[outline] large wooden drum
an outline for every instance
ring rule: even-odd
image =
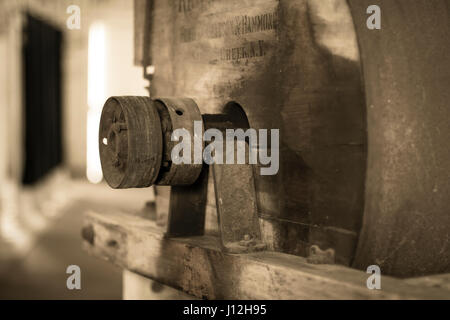
[[[136,50],[145,54],[137,60],[155,68],[150,87],[151,97],[177,96],[194,98],[202,113],[220,113],[228,102],[238,103],[246,112],[251,127],[258,129],[280,129],[280,169],[276,176],[255,175],[258,211],[264,239],[273,250],[305,257],[312,245],[336,250],[336,262],[364,269],[373,264],[379,265],[384,274],[407,276],[450,271],[450,175],[450,107],[450,6],[447,0],[172,0],[156,0],[152,1],[151,18],[142,24],[145,36]],[[367,6],[375,4],[381,8],[381,30],[367,29]],[[211,197],[208,214],[214,216],[215,203]]]

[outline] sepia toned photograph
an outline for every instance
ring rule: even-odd
[[[167,312],[167,319],[228,318],[270,318],[288,301],[322,300],[450,300],[450,0],[0,0],[0,300],[152,300],[150,307]]]

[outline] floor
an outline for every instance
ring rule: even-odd
[[[0,276],[0,299],[122,299],[122,271],[110,264],[88,255],[82,250],[80,232],[82,224],[82,212],[86,204],[79,204],[70,207],[38,240],[33,249],[22,259],[9,261]],[[78,265],[81,270],[81,290],[67,290],[66,282],[70,274],[66,274],[66,270],[69,265]]]
[[[80,230],[82,226],[83,214],[88,210],[118,210],[122,207],[134,210],[144,204],[148,194],[151,199],[149,191],[115,193],[105,186],[95,186],[84,183],[70,185],[71,200],[59,211],[58,215],[34,240],[32,246],[25,254],[17,256],[10,255],[0,260],[0,299],[122,299],[122,271],[111,264],[89,255],[82,250]],[[66,273],[66,268],[71,265],[78,265],[81,270],[81,290],[69,290],[66,284],[67,278],[71,275]],[[0,252],[2,247],[0,242]],[[4,245],[3,249],[7,249]]]

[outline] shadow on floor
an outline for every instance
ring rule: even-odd
[[[122,299],[122,271],[111,264],[90,256],[82,250],[80,232],[82,225],[83,213],[87,210],[100,205],[80,200],[69,205],[55,222],[40,236],[35,245],[26,256],[20,259],[4,261],[0,274],[0,299]],[[81,290],[68,290],[65,283],[70,274],[66,274],[66,270],[69,265],[78,265],[81,270]]]

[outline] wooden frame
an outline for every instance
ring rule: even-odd
[[[305,258],[292,255],[268,251],[249,254],[229,254],[222,252],[217,237],[209,236],[165,239],[163,228],[157,226],[156,222],[142,216],[119,213],[104,214],[90,212],[86,215],[83,229],[84,247],[90,254],[110,261],[116,265],[185,292],[198,298],[213,299],[450,299],[450,275],[402,280],[386,276],[381,277],[381,290],[368,290],[366,282],[370,275],[364,272],[338,265],[316,265],[307,263]]]

